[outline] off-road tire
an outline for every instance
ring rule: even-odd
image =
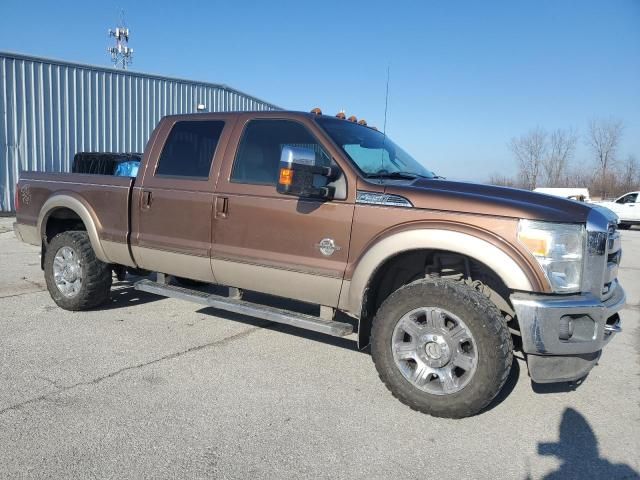
[[[84,231],[66,231],[55,236],[47,246],[44,263],[44,273],[48,290],[52,298],[58,306],[66,310],[75,311],[87,310],[102,304],[109,299],[112,282],[112,270],[110,265],[99,260],[96,256],[89,239],[88,234]],[[79,292],[74,297],[66,297],[57,287],[54,279],[53,264],[56,253],[64,246],[70,247],[79,255],[82,272],[82,284]]]
[[[413,409],[436,417],[461,418],[475,415],[484,409],[496,396],[507,380],[513,359],[511,335],[499,310],[489,299],[466,284],[438,279],[420,279],[397,290],[383,302],[373,321],[371,341],[372,357],[381,380],[396,398]],[[432,306],[448,310],[462,319],[473,335],[478,353],[478,361],[475,373],[464,388],[452,394],[436,395],[421,390],[409,382],[401,373],[394,360],[392,348],[392,335],[397,322],[408,312],[424,306]]]

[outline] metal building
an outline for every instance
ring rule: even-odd
[[[229,111],[274,110],[276,106],[224,85],[206,83],[60,61],[17,54],[0,52],[0,211],[6,212],[14,210],[14,192],[20,169],[57,172],[70,170],[74,153],[81,151],[101,151],[142,152],[149,136],[161,117],[171,114]]]

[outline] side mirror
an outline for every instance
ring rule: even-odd
[[[334,187],[325,185],[336,175],[335,169],[316,165],[316,151],[307,148],[286,146],[282,150],[279,167],[279,177],[277,185],[277,191],[282,194],[291,195],[308,198],[315,198],[328,200],[333,198],[335,191]],[[319,178],[324,180],[324,185],[318,186],[315,180]]]

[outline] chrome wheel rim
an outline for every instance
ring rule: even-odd
[[[430,394],[441,395],[450,395],[463,389],[474,376],[478,362],[478,354],[475,340],[467,326],[459,317],[444,309],[436,307],[421,307],[408,312],[399,320],[394,329],[391,344],[395,364],[404,377],[415,387]]]
[[[62,294],[66,297],[73,297],[78,294],[82,286],[82,268],[79,256],[72,247],[64,246],[57,251],[53,262],[53,273],[55,285]]]

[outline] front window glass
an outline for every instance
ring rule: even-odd
[[[634,194],[629,194],[621,198],[616,202],[618,203],[624,204],[629,203],[635,203],[637,198],[638,193],[632,193]]]
[[[310,149],[316,152],[318,165],[330,165],[330,157],[304,126],[296,122],[284,120],[252,120],[246,127],[235,160],[230,180],[235,183],[240,183],[262,185],[276,185],[278,177],[280,157],[284,146],[292,146]]]
[[[315,119],[332,139],[357,166],[364,175],[370,178],[413,178],[417,177],[432,178],[438,178],[435,174],[427,169],[382,133],[374,129],[341,119],[328,117],[319,117]]]

